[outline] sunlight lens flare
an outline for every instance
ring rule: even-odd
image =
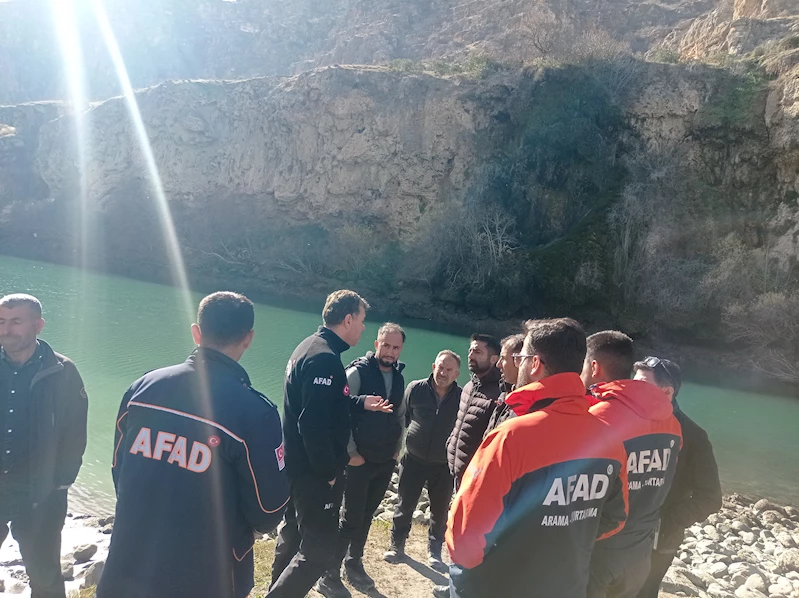
[[[154,193],[161,227],[168,253],[173,280],[181,290],[184,311],[191,319],[194,309],[189,288],[188,279],[177,235],[168,202],[149,139],[124,62],[117,40],[101,0],[91,0],[91,6],[105,44],[112,60],[135,131]]]

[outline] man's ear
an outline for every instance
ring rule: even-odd
[[[599,380],[602,372],[601,373],[602,368],[597,360],[591,360],[591,374],[594,380]]]
[[[36,326],[36,335],[38,336],[42,331],[45,325],[45,321],[43,318],[39,318],[39,319]]]
[[[202,339],[202,334],[199,325],[194,322],[191,326],[192,337],[196,345],[201,345]]]
[[[493,355],[490,357],[490,361],[492,365],[492,366],[496,367],[500,357],[499,355]]]
[[[666,393],[669,398],[669,400],[673,400],[674,398],[674,388],[670,386],[668,386],[663,388],[664,392]]]
[[[246,335],[242,342],[242,346],[244,350],[247,350],[250,346],[253,340],[254,336],[254,329],[253,329]]]

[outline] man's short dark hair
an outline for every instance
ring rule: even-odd
[[[629,336],[619,331],[609,330],[595,333],[587,338],[587,348],[586,359],[595,360],[601,364],[606,371],[611,380],[623,380],[629,378],[633,367],[634,359],[633,341]]]
[[[232,292],[220,291],[204,297],[199,304],[197,322],[204,339],[211,344],[223,347],[234,345],[242,340],[254,327],[254,307],[252,302],[244,295]]]
[[[524,324],[527,332],[523,349],[525,353],[538,355],[542,362],[548,375],[569,372],[581,374],[586,352],[586,333],[578,322],[570,318],[556,318],[558,319],[529,320]]]
[[[474,333],[470,338],[470,342],[476,341],[485,343],[489,351],[489,355],[499,355],[501,351],[501,345],[499,341],[493,335]]]
[[[31,295],[22,293],[16,293],[3,296],[0,300],[0,307],[13,308],[22,306],[26,306],[40,318],[42,315],[42,306],[39,300],[35,297]]]
[[[394,333],[398,333],[401,334],[403,343],[406,341],[406,334],[403,328],[399,325],[395,323],[391,322],[385,322],[379,329],[377,335],[378,340],[382,335]]]
[[[672,387],[674,391],[673,399],[677,397],[682,383],[682,375],[680,366],[677,363],[667,359],[662,359],[654,357],[647,357],[646,359],[634,363],[633,368],[636,372],[640,370],[649,371],[653,372],[656,384],[660,387]]]
[[[501,343],[502,347],[507,347],[509,351],[513,353],[520,353],[524,345],[525,335],[520,333],[518,334],[511,335],[502,339]]]
[[[363,298],[353,291],[349,290],[339,290],[328,295],[322,314],[325,326],[335,326],[341,324],[348,315],[357,316],[361,309],[368,310],[370,306]]]

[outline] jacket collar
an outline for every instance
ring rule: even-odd
[[[437,396],[436,388],[433,376],[431,373],[427,379],[427,383],[430,389],[431,393],[435,396]],[[451,385],[447,392],[442,399],[442,401],[448,399],[458,388],[456,380]],[[459,398],[460,393],[457,393]]]
[[[471,379],[475,385],[481,385],[486,384],[499,383],[501,376],[501,372],[495,365],[483,376],[481,377],[476,374],[472,372],[471,375]]]
[[[335,353],[340,354],[348,350],[350,346],[334,332],[330,329],[324,326],[320,326],[317,331],[317,335],[324,339]]]
[[[673,414],[674,408],[668,396],[662,389],[650,383],[638,380],[626,379],[596,384],[590,388],[590,393],[601,402],[617,402],[623,404],[643,419],[657,421],[665,419]]]
[[[585,387],[579,375],[575,373],[569,372],[549,376],[539,381],[527,385],[516,390],[507,396],[506,403],[518,416],[523,415],[543,408],[562,398],[577,398],[585,405],[579,410],[587,412],[589,404],[585,397]]]
[[[245,369],[239,363],[220,352],[214,349],[206,347],[197,347],[188,358],[187,362],[196,365],[202,363],[219,366],[228,371],[245,385],[249,387],[251,384],[249,377]]]

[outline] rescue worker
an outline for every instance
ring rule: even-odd
[[[468,354],[468,367],[471,373],[471,380],[463,387],[456,424],[448,441],[448,463],[457,488],[464,473],[482,440],[501,391],[500,386],[500,372],[497,366],[501,349],[500,343],[493,336],[482,334],[473,334],[470,339],[470,346]]]
[[[447,514],[453,490],[453,479],[449,471],[446,444],[457,417],[462,388],[457,384],[461,358],[449,349],[438,354],[432,366],[432,374],[426,379],[415,380],[409,384],[405,392],[406,420],[408,427],[405,452],[400,463],[398,486],[398,501],[393,518],[391,533],[391,545],[383,558],[389,563],[399,563],[405,556],[404,547],[411,529],[413,516],[423,488],[427,487],[430,503],[430,518],[428,526],[428,562],[435,570],[446,571],[446,567],[441,559]]]
[[[67,513],[68,489],[74,482],[81,467],[86,441],[88,399],[82,380],[74,363],[66,357],[53,351],[49,344],[37,338],[44,326],[41,302],[29,294],[11,294],[0,298],[0,546],[8,535],[10,521],[12,534],[18,544],[30,583],[33,598],[65,598],[65,588],[60,563],[61,533]]]
[[[676,400],[682,381],[681,370],[675,362],[655,357],[649,357],[634,364],[635,379],[646,381],[659,387],[671,398],[675,416],[681,425],[683,442],[673,482],[660,512],[661,519],[652,555],[649,575],[637,598],[657,598],[660,585],[683,541],[685,529],[696,523],[703,521],[722,507],[722,494],[717,465],[707,433],[683,412]]]
[[[525,334],[516,334],[504,338],[501,342],[502,347],[498,364],[501,375],[500,385],[501,393],[496,402],[496,406],[490,418],[484,437],[505,421],[515,416],[514,411],[507,406],[506,398],[515,388],[518,376],[518,369],[512,355],[521,352],[525,338]]]
[[[368,303],[353,291],[340,290],[328,295],[322,314],[324,325],[298,345],[287,364],[284,388],[284,428],[286,469],[291,491],[291,501],[280,529],[272,569],[272,585],[267,597],[303,598],[322,575],[335,564],[339,532],[339,514],[344,487],[344,470],[349,461],[348,446],[351,434],[350,410],[356,413],[365,409],[392,413],[391,403],[378,396],[350,396],[345,370],[340,359],[340,354],[358,343],[365,328],[364,322]],[[320,580],[315,589],[326,596],[348,596],[349,592],[338,578]]]
[[[507,402],[517,415],[500,426],[483,441],[465,475],[450,512],[446,538],[451,559],[450,586],[452,597],[539,596],[549,598],[585,598],[590,558],[597,537],[618,533],[625,521],[627,506],[626,454],[623,446],[608,430],[608,426],[590,414],[580,373],[586,350],[586,336],[580,324],[568,318],[528,322],[523,352],[514,355],[519,365],[518,389],[508,396]]]
[[[680,425],[674,415],[670,397],[657,386],[638,380],[629,380],[634,360],[632,339],[619,331],[603,331],[590,336],[587,341],[587,351],[581,378],[597,403],[590,408],[591,413],[609,425],[611,430],[625,446],[629,496],[629,510],[624,529],[614,536],[597,542],[592,556],[588,598],[635,598],[646,580],[650,566],[650,558],[661,508],[674,478],[682,439]]]
[[[404,379],[402,374],[405,364],[398,361],[407,335],[398,324],[386,323],[378,331],[375,350],[350,363],[346,371],[350,395],[368,394],[385,398],[391,405],[393,413],[355,411],[352,415],[353,436],[349,446],[350,460],[346,470],[346,482],[336,567],[325,574],[319,586],[328,588],[342,585],[339,579],[342,560],[347,578],[354,588],[366,593],[375,588],[374,580],[365,572],[362,560],[365,546],[375,511],[383,499],[392,477],[402,443],[405,427]]]
[[[254,584],[253,544],[255,531],[268,532],[277,526],[288,502],[288,486],[283,471],[285,464],[279,413],[274,403],[251,387],[248,375],[238,362],[253,340],[254,306],[244,295],[219,291],[205,297],[199,304],[197,322],[190,327],[197,348],[183,364],[154,370],[133,383],[123,397],[116,425],[112,473],[117,495],[115,523],[106,564],[97,591],[96,598],[152,598],[180,596],[247,597]]]

